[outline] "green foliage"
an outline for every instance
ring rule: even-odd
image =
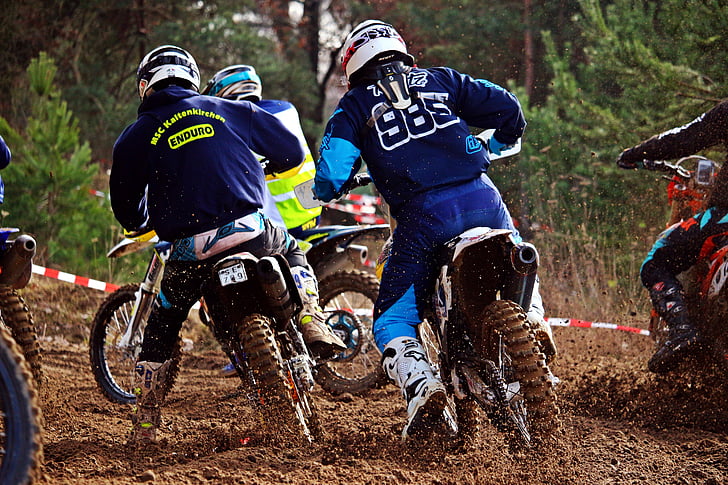
[[[104,254],[114,231],[108,200],[91,195],[94,178],[99,171],[98,165],[91,162],[91,150],[88,143],[80,141],[78,122],[54,85],[56,70],[55,62],[42,52],[39,57],[33,60],[27,70],[31,112],[24,133],[15,132],[10,139],[13,144],[13,160],[3,174],[6,185],[6,197],[2,215],[2,225],[20,228],[37,239],[39,248],[36,259],[40,265],[51,261],[58,267],[81,274],[99,276],[101,269],[108,266]]]
[[[724,87],[724,73],[711,64],[723,55],[714,46],[721,42],[721,32],[713,21],[696,21],[696,13],[707,4],[712,4],[716,18],[726,18],[728,7],[719,7],[713,2],[654,2],[619,0],[612,2],[580,0],[581,13],[573,17],[583,31],[583,50],[575,49],[568,42],[557,45],[549,31],[541,32],[545,61],[552,71],[547,97],[542,102],[532,103],[521,87],[509,86],[521,99],[528,122],[523,151],[517,162],[507,167],[493,166],[491,174],[504,191],[516,214],[550,226],[555,231],[542,237],[553,260],[567,262],[586,249],[597,255],[608,253],[614,268],[613,278],[617,289],[633,286],[639,262],[664,226],[667,216],[666,182],[657,173],[618,170],[614,161],[619,152],[652,135],[685,123],[714,105]],[[706,42],[713,58],[705,59],[698,54]]]

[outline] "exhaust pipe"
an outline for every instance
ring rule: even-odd
[[[280,322],[285,322],[291,318],[295,313],[297,309],[296,301],[292,297],[290,292],[286,284],[284,276],[276,259],[269,256],[260,259],[257,263],[257,272],[260,279],[262,288],[274,317]]]
[[[513,247],[511,251],[511,260],[513,267],[518,273],[525,274],[535,273],[537,271],[539,264],[539,257],[538,252],[533,244],[522,242]]]
[[[539,256],[535,246],[529,243],[521,242],[513,247],[510,254],[512,266],[514,270],[506,285],[505,292],[506,298],[520,305],[526,312],[529,309],[532,295],[537,275],[537,271],[539,264]]]
[[[31,277],[32,271],[32,259],[36,252],[37,244],[33,237],[26,235],[21,235],[13,241],[9,242],[9,246],[4,254],[0,255],[0,285],[10,286],[14,289],[24,288],[28,283]]]
[[[345,252],[350,261],[357,266],[364,265],[367,260],[368,254],[368,247],[363,245],[351,244],[345,248]]]

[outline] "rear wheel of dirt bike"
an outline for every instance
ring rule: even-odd
[[[32,373],[36,389],[41,389],[43,377],[42,362],[42,354],[32,314],[22,297],[13,289],[6,287],[0,287],[0,312],[2,319],[10,330],[13,337],[19,346]]]
[[[141,325],[136,335],[132,336],[128,345],[122,348],[119,344],[130,323],[138,285],[131,284],[121,287],[109,295],[102,303],[92,322],[89,340],[89,350],[92,373],[103,394],[112,402],[131,404],[136,402],[136,397],[132,392],[133,373],[142,344],[144,325]],[[177,377],[181,355],[182,342],[180,337],[175,346],[172,357],[173,361],[167,381],[168,389],[172,387]]]
[[[559,415],[554,388],[553,377],[545,361],[545,357],[540,353],[537,340],[527,321],[525,313],[517,304],[507,300],[496,300],[485,308],[482,319],[485,328],[493,328],[502,338],[502,343],[496,346],[501,353],[502,372],[510,397],[509,419],[512,424],[511,429],[518,439],[523,439],[530,433],[537,443],[552,434],[559,428]],[[501,426],[507,423],[497,423]]]
[[[309,443],[319,437],[321,427],[315,407],[307,391],[298,388],[289,370],[285,364],[278,344],[271,328],[271,320],[261,315],[252,315],[245,318],[238,329],[238,337],[248,361],[248,367],[254,380],[253,391],[257,393],[266,436],[282,442],[297,441],[302,438]],[[243,378],[245,386],[251,384]]]
[[[37,402],[37,393],[30,371],[19,347],[7,329],[2,327],[0,333],[0,484],[20,484],[31,483],[40,477],[40,468],[43,461],[42,432],[42,414]]]
[[[335,395],[346,393],[359,394],[376,387],[386,384],[387,379],[381,365],[381,354],[375,343],[373,333],[373,308],[379,292],[379,282],[372,274],[356,270],[338,271],[319,282],[319,299],[329,326],[347,345],[347,350],[333,359],[319,366],[316,378],[317,383],[328,392]]]

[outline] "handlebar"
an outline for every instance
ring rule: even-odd
[[[638,162],[638,166],[647,170],[665,172],[678,177],[688,180],[691,178],[691,172],[685,168],[679,165],[679,163],[672,164],[666,161],[643,160],[642,162]]]

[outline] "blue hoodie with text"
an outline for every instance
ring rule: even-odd
[[[263,169],[253,152],[267,157],[270,171],[281,172],[293,168],[303,162],[305,154],[298,139],[276,117],[251,103],[200,95],[194,91],[175,86],[170,86],[147,97],[138,108],[138,120],[126,128],[115,143],[110,181],[111,204],[115,215],[124,228],[131,230],[141,228],[149,218],[149,224],[163,240],[172,241],[213,229],[258,210],[263,206],[265,183]]]

